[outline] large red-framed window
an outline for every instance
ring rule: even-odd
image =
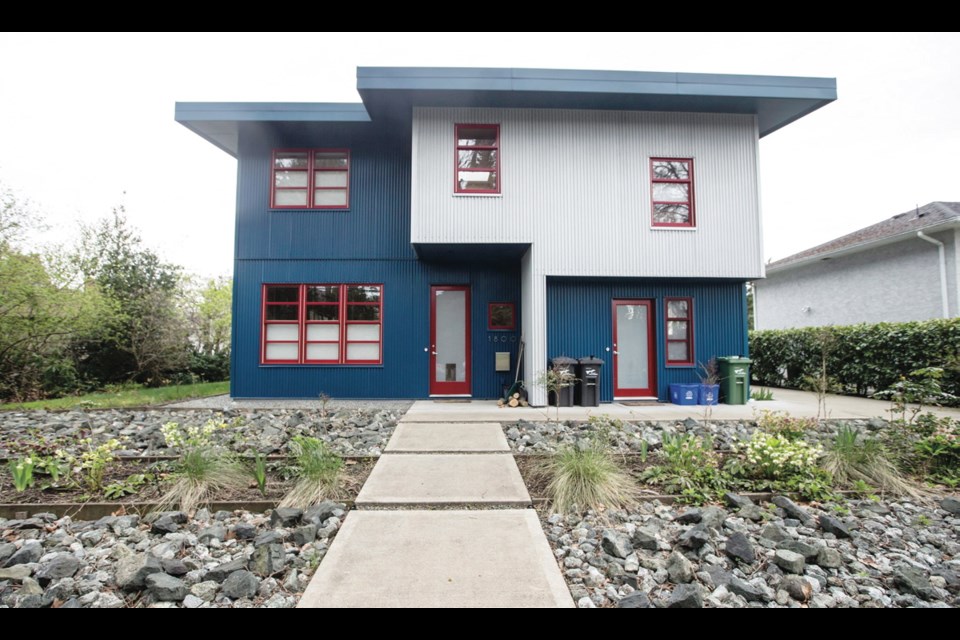
[[[349,194],[350,152],[345,149],[276,149],[273,154],[271,207],[279,209],[345,209],[349,207]]]
[[[688,297],[671,297],[664,300],[665,308],[666,362],[667,366],[693,366],[695,362],[693,333],[694,329],[693,304],[693,299]]]
[[[456,124],[455,129],[456,144],[455,149],[455,192],[465,194],[500,194],[500,126],[496,124]]]
[[[695,216],[693,158],[651,158],[652,225],[656,227],[695,227]]]
[[[382,364],[382,284],[268,284],[263,286],[263,332],[261,356],[261,364]]]

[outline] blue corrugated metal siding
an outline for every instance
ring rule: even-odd
[[[698,382],[697,367],[666,367],[664,361],[664,297],[694,297],[694,325],[695,357],[698,362],[706,362],[713,356],[738,355],[747,353],[745,287],[743,282],[679,280],[600,280],[548,278],[547,291],[548,356],[564,355],[575,357],[595,355],[605,361],[601,383],[601,401],[611,402],[613,398],[612,354],[606,350],[613,342],[611,300],[618,298],[650,299],[656,302],[655,322],[657,366],[656,378],[659,398],[665,401],[669,384]]]
[[[236,397],[317,397],[322,391],[336,398],[423,398],[429,396],[429,360],[424,348],[429,346],[430,285],[471,285],[472,363],[472,391],[475,398],[499,398],[502,383],[513,380],[512,375],[494,373],[495,351],[510,351],[514,366],[519,344],[518,332],[487,332],[487,306],[488,302],[511,301],[520,302],[519,265],[499,268],[461,267],[430,264],[414,260],[247,260],[238,262],[236,271],[232,394]],[[295,283],[328,282],[344,283],[359,282],[383,283],[383,366],[280,366],[259,364],[261,332],[261,283]]]

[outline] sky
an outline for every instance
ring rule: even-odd
[[[0,33],[0,183],[12,188],[45,215],[49,228],[43,240],[68,242],[81,221],[92,222],[122,204],[148,244],[168,260],[204,277],[231,274],[236,180],[236,160],[173,121],[175,101],[356,102],[356,66],[445,66],[555,68],[837,77],[839,100],[760,140],[761,197],[766,257],[775,260],[931,201],[960,201],[960,34],[691,34],[673,33],[587,34],[47,34]]]

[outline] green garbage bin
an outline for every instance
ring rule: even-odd
[[[721,400],[725,403],[731,405],[741,405],[746,404],[749,398],[750,365],[751,359],[735,356],[716,358],[719,366]]]

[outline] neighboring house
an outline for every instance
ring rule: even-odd
[[[747,353],[746,282],[763,276],[758,177],[758,139],[836,99],[834,79],[657,73],[500,69],[360,68],[357,74],[361,103],[178,103],[175,119],[238,159],[232,396],[250,397],[424,398],[434,396],[498,397],[513,379],[521,342],[525,342],[522,378],[531,382],[554,355],[603,357],[602,398],[665,398],[668,383],[696,381],[696,365],[714,356]],[[528,383],[532,404],[545,404],[546,392]]]
[[[757,330],[865,323],[914,321],[960,316],[960,260],[960,202],[934,202],[767,265],[767,278],[755,283],[755,322]]]

